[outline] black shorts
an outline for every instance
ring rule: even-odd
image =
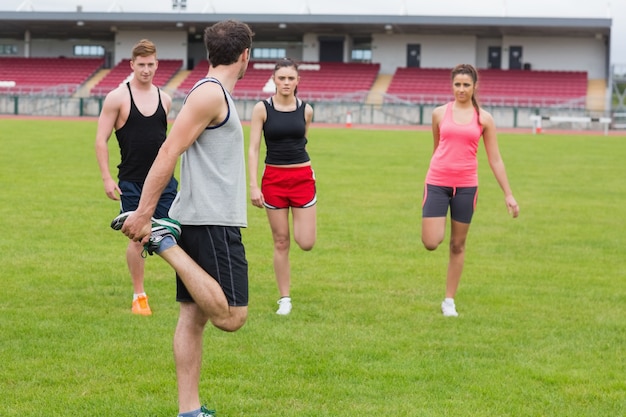
[[[120,197],[120,213],[136,210],[138,206],[144,184],[140,182],[119,181],[119,186],[122,193]],[[172,178],[162,193],[155,210],[154,217],[157,218],[163,218],[170,217],[168,213],[171,205],[177,194],[178,181],[173,177]]]
[[[452,220],[468,224],[470,223],[476,206],[477,201],[478,187],[448,187],[426,184],[425,186],[422,207],[422,217],[446,217],[449,206]]]
[[[198,226],[182,225],[182,231],[179,246],[221,285],[230,306],[248,306],[248,267],[239,227],[221,226]],[[180,302],[194,302],[192,297],[177,273],[176,279],[177,287],[176,300]]]

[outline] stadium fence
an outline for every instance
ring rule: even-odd
[[[385,96],[379,103],[370,104],[366,103],[365,94],[355,93],[351,95],[318,97],[301,95],[303,99],[310,102],[315,109],[314,122],[334,124],[346,124],[346,118],[350,115],[352,125],[430,125],[432,112],[434,108],[450,100],[448,96],[412,97]],[[0,94],[0,114],[9,115],[22,115],[48,117],[97,117],[102,107],[104,97],[70,97],[54,94],[42,94],[16,95]],[[485,101],[481,103],[494,117],[498,126],[504,128],[533,128],[532,115],[540,115],[580,117],[611,117],[605,112],[590,112],[580,101],[550,105],[546,102],[528,102],[523,100],[513,101],[509,98],[506,105],[497,100]],[[259,99],[266,98],[238,92],[236,102],[241,119],[245,121],[250,120],[253,107]],[[174,98],[170,118],[175,118],[182,105],[183,99],[180,95],[173,94]],[[583,129],[596,129],[593,123],[579,127]],[[612,125],[611,128],[626,128],[623,123]]]

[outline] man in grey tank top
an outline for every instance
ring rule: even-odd
[[[236,21],[228,20],[219,22],[205,30],[204,38],[210,62],[208,76],[199,81],[189,93],[147,177],[138,207],[134,212],[121,214],[112,223],[112,228],[119,229],[132,240],[141,242],[149,253],[157,253],[175,269],[177,278],[177,300],[180,304],[180,314],[174,338],[174,353],[178,379],[179,417],[213,417],[215,413],[201,405],[198,390],[202,358],[203,332],[208,321],[221,330],[232,332],[242,327],[247,319],[248,291],[248,268],[239,228],[247,226],[246,205],[246,178],[244,160],[244,138],[242,128],[230,93],[245,73],[249,60],[253,33],[247,25]],[[152,218],[160,194],[173,174],[178,158],[181,154],[180,191],[171,207],[169,216],[177,221],[163,221]]]

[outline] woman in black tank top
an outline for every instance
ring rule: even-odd
[[[313,248],[316,238],[316,196],[315,179],[309,156],[306,150],[307,134],[313,115],[312,107],[296,97],[299,75],[297,65],[291,60],[285,58],[276,63],[272,79],[277,89],[273,96],[256,104],[253,110],[251,128],[248,160],[251,202],[255,206],[261,208],[265,207],[274,242],[274,268],[280,297],[277,314],[284,315],[291,313],[289,248],[290,242],[289,213],[291,208],[294,240],[302,250],[308,251]],[[259,151],[262,135],[266,144],[265,166],[260,189],[258,183]]]

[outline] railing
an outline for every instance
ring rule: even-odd
[[[525,96],[480,96],[479,100],[481,105],[487,107],[513,107],[536,108],[553,108],[584,109],[586,106],[587,97],[583,96],[575,98],[549,97]],[[387,103],[413,105],[439,105],[453,100],[453,95],[421,94],[384,94],[384,102]]]
[[[114,88],[108,87],[94,87],[90,90],[89,95],[92,97],[104,97]]]
[[[587,104],[587,96],[572,98],[525,96],[492,96],[480,97],[480,104],[487,107],[514,107],[537,108],[553,108],[584,109]],[[371,95],[370,91],[363,90],[348,93],[342,92],[317,92],[299,91],[298,97],[309,102],[365,103]],[[453,100],[453,95],[444,94],[393,94],[379,93],[383,96],[381,102],[392,104],[419,105],[440,105]],[[261,100],[267,98],[270,94],[256,90],[234,90],[233,98],[243,100]],[[184,98],[187,93],[177,89],[173,94],[173,98]]]
[[[363,90],[364,91],[344,92],[298,92],[298,97],[305,101],[312,102],[338,102],[342,103],[346,102],[353,103],[364,103],[370,93],[371,92]],[[240,100],[254,100],[258,101],[268,98],[272,94],[257,90],[242,90],[236,89],[233,93],[233,98]],[[183,99],[186,95],[188,91],[179,90],[170,93],[174,99]]]
[[[370,92],[357,92],[350,94],[333,93],[313,94],[300,94],[304,100],[312,103],[315,109],[314,121],[321,123],[346,124],[348,115],[354,125],[376,124],[381,125],[429,125],[433,109],[452,99],[447,95],[422,95],[416,97],[384,95],[384,100],[367,101],[371,98]],[[71,117],[82,116],[97,117],[102,110],[103,98],[94,96],[86,97],[51,95],[49,90],[39,90],[37,94],[17,95],[0,93],[0,114],[13,115],[29,115]],[[564,101],[551,106],[546,102],[516,102],[519,106],[509,105],[499,106],[503,102],[486,100],[481,103],[492,113],[499,127],[532,127],[530,116],[537,114],[548,114],[552,116],[589,117],[610,117],[610,111],[595,111],[590,108],[584,108],[581,100]],[[259,99],[265,99],[269,94],[260,92],[238,91],[235,101],[240,118],[244,121],[250,120],[253,109]],[[175,119],[182,106],[183,98],[174,98],[169,117]],[[625,125],[623,117],[610,127],[617,130]],[[530,103],[537,107],[529,107]]]
[[[54,97],[69,97],[75,94],[80,86],[79,84],[60,84],[52,86],[34,85],[18,85],[11,87],[4,87],[0,86],[0,94],[10,96],[25,96]]]

